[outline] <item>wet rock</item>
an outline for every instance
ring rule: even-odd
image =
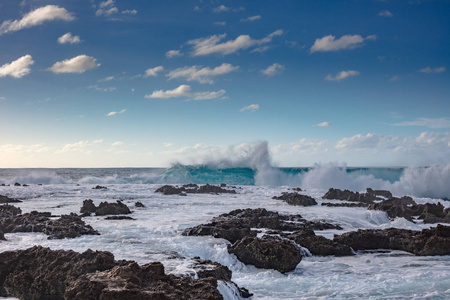
[[[21,186],[21,184],[17,182],[16,183],[15,181],[14,186]]]
[[[90,226],[85,224],[77,214],[63,215],[58,219],[51,219],[51,213],[47,212],[42,212],[32,211],[32,212],[21,215],[5,217],[0,220],[0,227],[4,233],[29,232],[42,232],[48,235],[50,240],[51,239],[74,238],[83,235],[98,235],[99,233]]]
[[[170,185],[165,185],[155,190],[156,193],[161,193],[165,195],[174,195],[179,194],[183,191],[185,191],[185,188],[181,187],[182,188],[172,186]]]
[[[361,202],[365,203],[370,204],[377,200],[384,200],[384,198],[389,198],[393,196],[389,191],[381,190],[373,190],[370,188],[366,188],[366,193],[362,193],[354,192],[347,190],[343,190],[338,189],[330,188],[326,194],[322,197],[323,199],[338,200],[343,200],[353,202]]]
[[[11,205],[5,204],[4,205],[0,205],[0,218],[10,217],[11,216],[15,216],[21,214],[22,212],[20,208]]]
[[[182,235],[187,236],[212,236],[216,238],[223,238],[233,243],[247,236],[256,236],[256,232],[252,231],[248,226],[239,227],[235,227],[233,223],[221,223],[211,222],[213,223],[204,224],[189,228],[183,231]]]
[[[93,189],[98,189],[96,190],[101,189],[107,189],[107,187],[98,185],[92,188]]]
[[[227,193],[234,194],[237,192],[231,187],[227,187],[227,188],[219,186],[211,185],[207,184],[202,186],[198,186],[197,184],[186,184],[180,187],[168,185],[165,185],[155,190],[155,192],[164,194],[165,195],[183,195],[191,193],[200,194],[218,194]]]
[[[290,205],[301,206],[310,206],[317,205],[317,203],[314,198],[313,198],[309,196],[300,194],[295,192],[293,193],[289,193],[283,192],[281,196],[276,196],[271,199],[282,200]]]
[[[216,186],[207,184],[199,187],[198,188],[195,193],[206,194],[212,193],[215,194],[227,193],[231,194],[235,194],[237,192],[233,189],[225,189],[219,186]]]
[[[366,190],[366,194],[373,195],[371,196],[379,198],[380,196],[385,198],[388,199],[393,197],[392,193],[390,191],[384,190],[372,190],[371,188],[367,188]]]
[[[18,203],[22,202],[22,201],[15,199],[2,195],[0,195],[0,204],[9,203]]]
[[[83,200],[83,205],[80,210],[83,216],[88,216],[92,213],[96,213],[96,216],[111,215],[130,214],[131,212],[129,208],[119,200],[115,203],[102,202],[98,205],[100,206],[96,206],[91,199]]]
[[[285,240],[273,237],[264,236],[262,239],[255,237],[246,237],[239,241],[233,245],[228,247],[228,252],[236,255],[239,260],[246,264],[251,264],[259,268],[274,269],[282,273],[285,273],[294,270],[302,258],[299,248],[295,245]]]
[[[369,229],[350,232],[340,235],[335,235],[333,241],[350,246],[355,250],[391,249],[396,250],[401,250],[412,253],[416,255],[426,256],[431,255],[450,255],[450,226],[446,226],[438,224],[436,228],[425,229],[421,231],[416,231],[392,228],[381,230],[375,230]]]
[[[144,204],[138,201],[138,202],[135,203],[135,207],[143,208],[146,206]]]
[[[106,217],[105,220],[135,220],[137,219],[131,218],[133,217],[123,216],[108,216],[110,217]]]
[[[299,187],[295,187],[291,189],[294,191],[300,192],[303,190]]]
[[[6,241],[6,237],[5,239],[4,234],[2,230],[1,229],[0,227],[0,240],[2,240]]]
[[[308,249],[312,255],[326,256],[330,255],[339,256],[346,256],[353,255],[353,252],[349,246],[344,244],[341,244],[335,241],[326,238],[322,236],[317,236],[313,230],[303,230],[301,231],[297,231],[290,234],[284,235],[288,238],[294,241],[298,244]]]
[[[366,203],[334,203],[324,202],[320,204],[323,206],[334,207],[367,207],[370,205]]]

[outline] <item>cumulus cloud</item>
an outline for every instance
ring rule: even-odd
[[[79,36],[78,35],[72,36],[71,32],[67,33],[58,38],[58,43],[63,44],[69,43],[72,44],[76,44],[81,42],[81,40]]]
[[[376,35],[371,35],[364,38],[359,35],[345,35],[338,39],[331,35],[329,35],[319,39],[316,39],[314,44],[310,49],[310,53],[319,52],[323,52],[343,50],[352,49],[362,46],[365,41],[370,40],[376,40]]]
[[[393,14],[389,11],[387,10],[383,10],[385,11],[380,11],[378,14],[378,16],[387,17],[393,17]]]
[[[434,129],[450,128],[450,119],[446,118],[434,118],[436,119],[430,118],[419,118],[413,121],[406,121],[398,123],[391,125],[398,126],[417,126],[426,127]]]
[[[110,145],[114,147],[122,146],[125,144],[121,141],[117,141],[112,144]]]
[[[198,66],[185,67],[176,69],[169,72],[166,76],[170,79],[182,78],[188,81],[196,81],[200,83],[207,83],[211,84],[214,82],[212,78],[222,75],[230,73],[239,69],[239,66],[234,66],[227,63],[223,63],[223,64],[212,69],[208,67],[202,68]]]
[[[115,111],[110,112],[105,116],[114,116],[120,114],[122,114],[126,112],[126,109],[122,109],[122,110],[117,112]]]
[[[260,108],[259,104],[252,104],[250,105],[249,105],[240,109],[240,112],[247,111],[249,111],[254,112]]]
[[[96,145],[103,143],[103,139],[99,139],[97,140],[91,141],[87,140],[81,141],[75,143],[69,144],[65,144],[62,148],[55,151],[55,153],[59,154],[60,153],[73,152],[77,152],[85,154],[89,154],[92,153],[92,148]]]
[[[163,71],[164,69],[164,67],[162,66],[157,66],[159,67],[150,68],[145,71],[145,77],[157,77],[159,73]]]
[[[133,15],[137,14],[137,10],[135,9],[131,9],[133,10],[125,10],[120,13],[124,14],[128,14]]]
[[[334,81],[339,81],[344,79],[350,77],[356,76],[360,74],[358,71],[350,70],[346,71],[342,71],[337,74],[334,76],[333,76],[330,74],[328,74],[325,78],[325,80]]]
[[[230,8],[225,6],[226,5],[221,5],[213,9],[213,12],[218,13],[222,12],[226,12],[230,10]]]
[[[13,32],[28,28],[34,27],[50,21],[58,20],[71,21],[75,19],[72,13],[69,12],[64,8],[54,5],[48,5],[43,7],[38,8],[26,14],[19,20],[8,20],[3,22],[0,26],[0,35],[4,34],[8,32]]]
[[[263,70],[261,70],[261,73],[267,76],[273,76],[277,75],[281,73],[285,70],[285,67],[283,65],[276,63],[275,63]]]
[[[171,58],[183,56],[183,52],[182,54],[180,50],[171,50],[167,51],[165,55],[167,56],[165,57]]]
[[[241,19],[241,22],[252,22],[258,20],[262,19],[261,18],[261,16],[259,15],[255,15],[257,16],[251,16],[247,18],[243,19]]]
[[[226,55],[238,52],[240,50],[244,50],[255,46],[259,46],[270,43],[275,36],[279,36],[283,34],[283,30],[278,30],[259,40],[253,39],[248,35],[242,35],[238,36],[235,40],[229,40],[225,42],[220,43],[226,36],[226,34],[213,35],[205,38],[201,38],[187,41],[187,44],[193,45],[193,49],[192,56],[197,56],[208,55],[217,53],[218,54]]]
[[[160,90],[156,90],[151,94],[144,96],[147,98],[159,98],[164,99],[181,97],[185,97],[192,100],[207,100],[221,97],[225,94],[225,90],[214,91],[210,92],[197,92],[191,93],[191,87],[188,85],[182,85],[172,90],[165,90],[167,91]]]
[[[330,122],[322,122],[315,125],[317,127],[328,127],[330,126]]]
[[[64,60],[56,63],[51,67],[47,70],[57,73],[82,73],[88,70],[96,68],[100,65],[95,58],[88,56],[84,55],[80,55],[73,58]]]
[[[34,62],[31,55],[25,55],[14,61],[10,63],[3,64],[0,68],[0,78],[3,77],[10,76],[16,78],[20,78],[30,73],[30,69],[29,66],[33,64],[34,64]]]
[[[421,69],[419,72],[430,74],[435,73],[441,73],[446,71],[446,68],[442,66],[443,67],[438,67],[434,68],[428,67]]]

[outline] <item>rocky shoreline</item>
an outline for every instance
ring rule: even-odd
[[[28,249],[0,253],[0,296],[11,296],[23,299],[131,299],[223,299],[217,288],[219,279],[232,285],[241,297],[250,297],[251,293],[231,281],[232,273],[226,266],[196,257],[191,259],[195,273],[179,277],[166,274],[163,265],[157,262],[140,265],[133,261],[116,261],[110,252],[88,250],[82,253],[71,251],[57,250],[36,246]],[[450,226],[441,225],[420,231],[393,228],[385,229],[362,229],[335,235],[331,240],[315,233],[324,230],[343,230],[342,226],[328,220],[308,220],[297,214],[282,214],[262,208],[233,210],[212,218],[210,222],[185,229],[182,236],[210,236],[227,240],[227,251],[243,263],[266,269],[272,269],[285,273],[293,271],[305,255],[330,256],[355,256],[361,251],[382,249],[405,251],[418,256],[450,255]],[[34,211],[22,214],[21,209],[9,204],[21,201],[0,195],[0,220],[0,240],[6,241],[4,234],[19,232],[43,232],[50,239],[76,238],[82,235],[99,235],[97,231],[82,220],[88,216],[107,216],[105,220],[136,220],[128,215],[134,213],[129,207],[120,201],[95,205],[91,199],[83,200],[79,215],[74,213],[54,217],[51,213]],[[360,207],[370,210],[384,211],[391,219],[402,218],[412,222],[435,223],[450,223],[450,209],[440,204],[418,204],[410,197],[395,198],[389,191],[367,189],[364,194],[345,190],[331,189],[321,198],[333,201],[320,204],[332,207]],[[181,186],[164,185],[154,192],[166,195],[211,194],[236,194],[239,188],[223,185],[202,185],[189,184]],[[300,193],[301,189],[297,188],[271,199],[285,201],[288,205],[305,206],[318,205],[316,199]],[[146,209],[142,202],[135,202],[135,208]],[[92,189],[105,190],[108,187],[99,186]]]

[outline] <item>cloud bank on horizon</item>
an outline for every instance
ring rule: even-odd
[[[285,166],[308,166],[317,162],[344,161],[351,165],[370,166],[450,164],[450,76],[447,69],[450,64],[450,44],[446,30],[450,25],[450,3],[446,0],[399,2],[370,0],[363,3],[348,1],[337,3],[330,9],[314,0],[251,4],[235,0],[210,3],[198,0],[178,2],[176,11],[171,2],[147,3],[112,0],[76,1],[54,5],[43,2],[13,1],[1,5],[0,16],[0,113],[2,136],[0,143],[0,167],[167,166],[172,160],[189,161],[223,152],[230,147],[249,147],[249,141],[266,140],[274,160]]]

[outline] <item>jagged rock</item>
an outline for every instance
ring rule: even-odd
[[[5,239],[4,234],[2,230],[1,229],[0,227],[0,240],[2,240],[6,241],[6,237]]]
[[[14,186],[21,186],[21,184],[17,182],[16,183],[15,181]]]
[[[80,210],[83,216],[88,216],[92,213],[94,213],[98,216],[109,215],[130,214],[131,212],[129,208],[119,200],[115,203],[102,202],[98,205],[100,206],[96,206],[91,199],[83,200],[83,205]]]
[[[96,216],[108,215],[129,214],[131,213],[130,209],[124,204],[120,201],[118,199],[116,203],[101,202],[97,208],[95,212]]]
[[[346,256],[353,255],[351,248],[347,245],[341,244],[321,236],[316,235],[313,230],[304,230],[300,231],[296,231],[291,234],[284,235],[288,238],[294,241],[298,244],[308,249],[312,255],[326,256],[330,255],[341,256]]]
[[[108,216],[110,217],[106,217],[105,220],[135,220],[137,219],[131,218],[133,217],[123,216]]]
[[[206,194],[211,193],[216,194],[225,193],[234,194],[237,192],[233,189],[225,189],[219,186],[216,186],[207,184],[199,187],[198,188],[195,193]]]
[[[21,201],[16,199],[10,198],[6,196],[2,195],[0,195],[0,204],[9,203],[19,203],[23,201]]]
[[[188,236],[212,236],[216,238],[223,238],[233,243],[247,236],[256,236],[256,232],[252,231],[249,227],[236,227],[232,224],[224,223],[217,223],[213,222],[208,224],[195,226],[196,227],[186,229],[181,235]]]
[[[228,193],[235,194],[236,192],[234,189],[221,187],[221,186],[210,185],[208,184],[201,186],[194,184],[186,184],[180,187],[177,187],[169,185],[165,185],[155,190],[155,192],[159,193],[163,193],[165,195],[185,195],[186,193],[205,194],[215,194]]]
[[[5,204],[0,206],[0,218],[15,216],[21,214],[22,212],[20,208],[11,205]]]
[[[51,213],[47,212],[42,212],[32,211],[32,212],[21,215],[5,217],[0,219],[0,227],[4,233],[29,232],[42,232],[48,235],[50,239],[74,238],[83,235],[98,235],[99,233],[90,226],[85,224],[77,214],[63,215],[58,219],[51,219]]]
[[[276,196],[271,199],[282,200],[284,201],[290,205],[301,206],[310,206],[317,205],[317,203],[314,198],[313,198],[309,196],[300,194],[295,192],[293,193],[289,193],[283,192],[281,196]]]
[[[233,245],[228,247],[228,252],[236,255],[239,260],[246,264],[251,264],[259,268],[274,269],[282,273],[288,272],[294,270],[302,258],[299,248],[286,240],[284,240],[277,238],[264,236],[262,239],[255,237],[246,237],[239,241]]]
[[[299,192],[300,192],[303,190],[299,187],[295,187],[291,189],[291,190]]]
[[[325,202],[321,203],[322,206],[335,207],[368,207],[369,205],[370,204],[359,202],[361,203],[332,203]]]
[[[180,193],[183,191],[185,191],[185,188],[182,187],[180,188],[169,185],[165,185],[155,190],[155,192],[159,193],[163,193],[165,195],[175,195]]]
[[[138,201],[138,202],[135,203],[135,207],[138,207],[143,208],[146,206],[144,204]]]
[[[107,187],[98,185],[92,188],[93,189],[107,189]]]
[[[367,188],[366,190],[366,194],[372,195],[376,197],[380,197],[379,196],[383,197],[387,199],[392,198],[393,196],[391,192],[386,190],[372,190],[371,188]]]
[[[345,190],[343,191],[339,189],[330,188],[326,194],[321,198],[325,199],[344,200],[352,202],[361,202],[370,204],[377,200],[384,200],[384,198],[391,198],[392,194],[388,191],[382,190],[372,190],[371,188],[367,188],[365,193],[351,192],[353,191]]]
[[[450,226],[446,226],[438,224],[436,228],[424,229],[421,231],[416,231],[392,228],[381,230],[368,229],[345,233],[341,235],[335,235],[333,241],[350,246],[355,250],[391,249],[396,250],[401,250],[412,253],[416,255],[426,256],[431,255],[450,255]]]

